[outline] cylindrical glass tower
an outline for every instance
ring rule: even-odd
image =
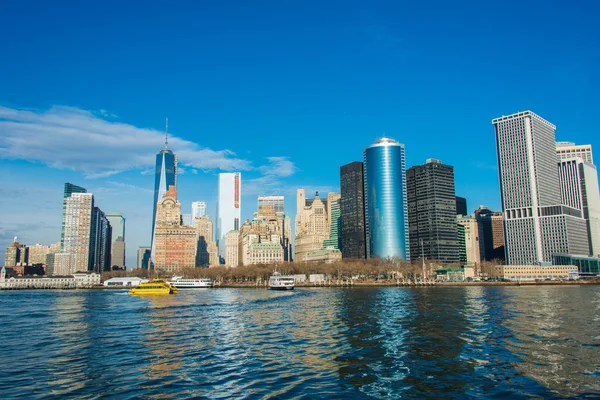
[[[366,226],[370,256],[386,258],[391,257],[399,257],[405,260],[410,260],[408,237],[408,218],[406,192],[406,166],[404,145],[392,139],[382,138],[363,150],[364,163],[365,206]]]

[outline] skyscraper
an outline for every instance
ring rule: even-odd
[[[459,255],[460,261],[468,266],[476,267],[481,262],[480,245],[479,246],[480,241],[478,225],[476,218],[473,216],[457,216],[456,219],[458,227],[459,245]]]
[[[119,213],[107,213],[106,217],[110,223],[112,231],[111,256],[111,266],[117,266],[122,269],[125,269],[126,264],[125,263],[126,258],[125,249],[126,242],[125,237],[125,218]]]
[[[364,183],[363,168],[363,162],[354,162],[340,167],[340,188],[341,196],[340,201],[341,223],[341,249],[343,258],[353,258],[362,259],[367,258],[368,253],[365,229]]]
[[[399,257],[405,260],[410,260],[406,187],[406,166],[404,145],[392,139],[381,138],[363,150],[364,164],[366,230],[369,246],[370,256],[386,258],[391,257]]]
[[[64,183],[63,210],[63,215],[65,215],[66,205],[66,199],[70,197],[74,193],[85,193],[87,192],[85,188],[69,183]],[[63,248],[64,244],[65,222],[64,217],[63,220],[61,234],[61,249]]]
[[[270,196],[258,196],[258,209],[259,209],[266,205],[271,205],[279,217],[284,217],[284,196],[272,195]]]
[[[305,189],[297,189],[297,203],[300,207],[301,202],[304,202],[301,208],[297,210],[296,221],[296,227],[294,253],[294,257],[295,261],[300,262],[306,261],[306,256],[309,252],[323,248],[324,241],[329,238],[330,228],[327,213],[327,205],[320,197],[318,192],[316,192],[314,199],[306,200]]]
[[[586,254],[589,249],[587,234],[587,226],[581,211],[562,203],[558,172],[555,138],[555,126],[531,111],[524,111],[492,120],[496,136],[502,204],[504,216],[507,264],[511,265],[525,265],[543,262],[552,262],[553,254],[565,253],[572,254]]]
[[[69,197],[65,199],[65,210],[63,216],[64,233],[63,238],[62,253],[67,253],[71,255],[70,269],[68,273],[83,272],[87,271],[92,263],[90,257],[90,250],[92,246],[92,227],[94,208],[94,199],[92,193],[87,193],[73,192]]]
[[[193,224],[194,219],[198,217],[202,217],[207,215],[207,206],[206,202],[196,201],[197,202],[192,202],[192,211],[191,218]],[[211,240],[213,239],[212,237]]]
[[[211,218],[206,216],[194,218],[193,226],[196,230],[198,243],[197,245],[196,266],[214,266],[219,264],[218,250],[216,244],[213,240],[213,224]]]
[[[152,253],[151,258],[154,259],[154,254],[155,250],[154,245],[156,222],[157,203],[162,199],[170,186],[176,186],[177,178],[177,158],[168,147],[168,138],[166,135],[165,140],[165,147],[156,155],[155,174],[154,200],[153,204],[152,227],[152,234],[151,243]],[[168,134],[168,119],[167,121],[167,136]]]
[[[149,247],[140,247],[138,248],[137,257],[137,269],[146,269],[146,270],[150,268],[150,262],[151,248]]]
[[[456,214],[457,216],[454,177],[454,170],[452,166],[442,164],[440,160],[428,159],[426,164],[412,167],[406,172],[410,249],[411,258],[414,262],[423,256],[428,260],[436,260],[447,263],[454,263],[459,262]]]
[[[232,230],[239,230],[240,226],[241,212],[241,173],[238,172],[234,173],[219,173],[217,213],[216,238],[221,263],[228,263],[225,259],[226,253],[226,246],[225,235]]]
[[[562,202],[570,207],[581,210],[586,221],[589,245],[589,249],[588,254],[594,256],[600,255],[600,198],[597,169],[594,165],[585,161],[581,158],[563,158],[559,163],[559,173]]]
[[[94,207],[92,216],[89,257],[89,261],[88,270],[98,273],[111,270],[111,262],[112,228],[108,219],[103,211],[97,207]]]
[[[503,213],[501,212],[493,211],[483,205],[473,212],[478,224],[479,236],[480,256],[482,260],[490,261],[496,259],[505,259],[505,245],[504,230]]]
[[[282,227],[281,229],[282,233],[281,244],[284,250],[284,261],[291,261],[291,226],[289,217],[285,215],[284,196],[276,195],[272,195],[268,196],[258,196],[258,213],[263,207],[270,206],[275,211],[278,219],[278,224]]]

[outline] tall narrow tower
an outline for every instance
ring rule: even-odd
[[[370,256],[383,258],[394,257],[410,260],[406,180],[406,166],[404,145],[390,138],[382,138],[364,149],[364,172],[366,229]]]
[[[151,246],[152,252],[151,258],[154,259],[155,249],[154,243],[156,234],[156,218],[157,204],[163,197],[170,186],[176,186],[177,165],[177,161],[176,157],[168,147],[168,118],[166,124],[165,143],[165,147],[156,155],[155,180],[154,195],[152,221],[152,231]]]
[[[232,230],[239,230],[240,226],[241,212],[241,173],[238,172],[234,173],[219,173],[218,190],[217,217],[216,230],[216,240],[220,257],[224,263],[227,263],[225,251],[226,244],[225,235]]]

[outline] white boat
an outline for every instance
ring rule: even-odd
[[[179,289],[192,289],[209,288],[213,287],[213,283],[211,279],[203,278],[195,279],[189,278],[185,278],[178,276],[174,276],[169,283]]]
[[[295,280],[293,276],[288,276],[282,275],[278,272],[276,270],[270,278],[269,283],[269,289],[276,290],[293,290],[294,288]]]

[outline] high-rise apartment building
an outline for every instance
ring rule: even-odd
[[[505,221],[506,263],[510,265],[529,265],[542,262],[552,262],[553,255],[561,253],[576,254],[586,253],[589,249],[587,233],[587,225],[582,212],[562,203],[558,172],[555,138],[555,126],[531,111],[524,111],[492,120],[495,129],[501,190],[502,205]]]
[[[227,260],[227,267],[237,267],[239,264],[239,230],[233,230],[228,232],[227,232],[225,240],[226,240],[226,255],[225,259]]]
[[[46,257],[50,250],[49,246],[38,244],[31,246],[27,246],[29,255],[28,262],[29,265],[46,264]]]
[[[556,152],[560,160],[570,159],[575,158],[579,158],[586,162],[593,164],[592,146],[588,144],[589,145],[577,145],[572,142],[556,142]]]
[[[193,226],[196,230],[198,241],[196,266],[212,266],[219,265],[219,261],[218,250],[216,244],[213,240],[213,223],[209,216],[203,216],[201,217],[196,217],[193,222]]]
[[[454,170],[452,166],[442,164],[440,160],[428,159],[426,164],[412,167],[406,172],[409,230],[411,260],[415,261],[423,257],[428,260],[435,260],[447,263],[454,263],[459,262],[457,229],[456,224],[456,202],[454,178]]]
[[[456,196],[456,214],[459,215],[468,215],[467,202],[466,198]]]
[[[157,213],[157,205],[160,200],[162,200],[169,187],[177,185],[177,158],[174,154],[168,147],[167,136],[165,139],[165,147],[156,155],[155,172],[155,178],[152,221],[151,256],[152,261],[154,260],[155,252],[154,244]],[[168,123],[167,125],[167,132],[168,130]]]
[[[151,248],[149,247],[140,247],[138,248],[137,257],[137,269],[150,269]]]
[[[241,211],[241,173],[238,172],[234,173],[219,173],[218,192],[217,217],[216,230],[216,239],[221,263],[227,263],[225,252],[226,243],[225,236],[228,231],[240,229]]]
[[[94,265],[90,256],[92,246],[92,225],[94,214],[94,199],[92,193],[83,193],[75,192],[65,199],[65,208],[63,216],[63,226],[62,253],[67,253],[71,254],[72,260],[68,263],[70,270],[65,272],[63,269],[57,270],[55,266],[55,274],[71,274],[77,272],[84,272],[89,270],[90,265]],[[61,256],[61,267],[68,264],[62,259],[66,256]]]
[[[27,246],[20,244],[15,236],[13,241],[7,248],[5,253],[4,266],[10,267],[17,266],[27,265],[29,260],[28,259],[28,250]]]
[[[85,193],[88,191],[84,188],[70,183],[64,183],[63,208],[63,216],[65,215],[66,207],[66,199],[70,197],[74,193]],[[65,228],[64,223],[65,221],[63,217],[63,223],[61,231],[61,250],[64,244],[64,232]]]
[[[206,202],[196,201],[197,202],[192,202],[192,212],[191,217],[192,221],[199,217],[203,217],[207,215],[207,206]],[[211,240],[213,239],[212,237]]]
[[[177,194],[175,186],[170,186],[168,190],[157,204],[156,223],[156,229],[153,264],[155,270],[171,273],[183,268],[194,268],[196,264],[197,237],[196,228],[181,225],[181,205],[177,200]]]
[[[341,250],[341,207],[340,209],[341,195],[338,193],[328,193],[327,197],[328,217],[330,229],[329,234],[329,238],[324,240],[324,247],[339,250]]]
[[[464,243],[464,248],[463,250],[459,249],[459,254],[464,251],[464,256],[459,256],[460,260],[464,265],[476,267],[481,262],[479,229],[477,219],[473,216],[462,216],[460,215],[456,217],[456,221],[459,227],[458,232],[462,237],[459,236],[459,242]]]
[[[505,256],[504,218],[502,212],[493,211],[482,205],[473,213],[478,223],[479,235],[480,256],[482,260],[491,261],[495,259],[504,260]]]
[[[410,259],[406,189],[406,166],[404,145],[392,139],[381,138],[363,150],[364,164],[366,231],[370,257],[398,257],[406,260]]]
[[[340,167],[340,189],[341,195],[340,202],[341,224],[341,249],[343,258],[349,258],[366,259],[368,254],[365,227],[364,185],[363,162],[353,162]]]
[[[126,269],[125,236],[125,218],[119,213],[107,213],[106,216],[111,226],[112,232],[111,255],[111,267],[116,266],[122,269]]]
[[[563,204],[581,211],[586,221],[589,246],[589,250],[587,254],[594,256],[600,255],[600,198],[597,169],[594,165],[585,161],[581,158],[563,158],[559,163],[559,174],[561,194]]]
[[[323,248],[324,241],[329,238],[330,229],[327,211],[327,204],[321,200],[317,191],[313,200],[307,200],[304,189],[297,189],[297,204],[301,207],[297,210],[296,221],[296,231],[294,253],[294,259],[299,262],[303,262],[307,253],[311,251]]]

